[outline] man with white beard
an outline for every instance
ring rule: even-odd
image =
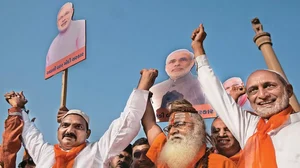
[[[176,100],[168,105],[168,109],[170,113],[169,124],[164,130],[167,134],[167,137],[156,123],[153,108],[150,102],[148,102],[145,114],[142,119],[142,124],[150,145],[150,148],[147,153],[147,157],[159,168],[206,168],[204,167],[213,168],[230,168],[235,167],[235,164],[227,158],[221,155],[212,153],[207,144],[210,139],[208,135],[205,131],[205,125],[203,119],[193,107],[191,103],[184,99],[182,100]]]
[[[205,92],[206,97],[221,118],[238,141],[243,151],[239,163],[238,167],[261,168],[284,168],[282,167],[296,168],[300,168],[300,145],[296,145],[300,143],[300,113],[295,113],[289,103],[289,99],[293,94],[293,89],[291,84],[278,73],[270,70],[257,70],[250,75],[246,83],[246,92],[251,105],[257,115],[246,112],[237,104],[231,96],[227,94],[221,83],[215,75],[209,64],[203,48],[203,42],[206,36],[202,23],[192,34],[192,46],[197,64],[198,77],[201,87]]]

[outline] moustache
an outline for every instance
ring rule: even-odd
[[[68,132],[64,134],[63,133],[63,138],[67,137],[74,138],[76,141],[77,137],[74,133],[70,133]]]

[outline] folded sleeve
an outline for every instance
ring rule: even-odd
[[[166,136],[163,132],[161,133],[157,136],[152,144],[149,149],[146,155],[147,155],[147,156],[153,163],[157,164],[157,161],[161,151],[163,147],[167,140]]]

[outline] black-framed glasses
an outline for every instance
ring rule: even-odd
[[[175,122],[174,124],[166,126],[163,130],[165,133],[169,133],[172,127],[179,129],[185,128],[184,127],[188,124],[195,124],[191,122],[187,122],[181,121],[179,122]]]

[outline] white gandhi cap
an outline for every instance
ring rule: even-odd
[[[70,110],[62,117],[62,119],[66,117],[68,115],[74,114],[77,115],[82,116],[80,117],[84,118],[88,125],[89,125],[89,118],[85,113],[80,110],[74,109]]]

